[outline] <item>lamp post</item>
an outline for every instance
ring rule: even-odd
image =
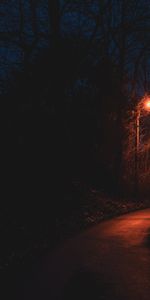
[[[140,122],[141,112],[143,111],[149,113],[150,113],[150,97],[146,95],[137,106],[135,113],[136,118],[135,123],[136,121],[135,128],[136,126],[135,141],[135,195],[137,199],[139,195],[139,156],[140,138]]]

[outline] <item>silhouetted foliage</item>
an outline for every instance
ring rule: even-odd
[[[123,122],[124,115],[129,105],[131,99],[135,100],[138,89],[137,83],[143,86],[143,78],[147,78],[144,82],[148,82],[148,78],[143,75],[147,72],[144,66],[149,54],[149,14],[146,1],[126,1],[126,6],[124,1],[78,1],[33,1],[16,1],[13,20],[9,19],[9,13],[3,17],[8,23],[8,30],[2,28],[0,35],[2,46],[9,49],[16,47],[13,53],[18,57],[20,56],[19,67],[12,63],[10,65],[11,69],[10,76],[7,80],[7,94],[2,96],[3,109],[2,118],[5,130],[3,137],[4,155],[9,171],[8,180],[18,197],[23,197],[34,199],[39,196],[44,199],[59,199],[58,203],[62,207],[66,192],[73,179],[77,178],[99,188],[115,192],[120,182],[122,172],[123,144],[124,133]],[[9,3],[2,4],[2,9],[10,7]],[[13,21],[15,30],[10,27]],[[10,37],[11,47],[7,45]],[[16,169],[16,176],[12,175]],[[146,32],[144,38],[142,32]],[[6,70],[10,69],[6,66]],[[61,194],[62,204],[60,198]]]

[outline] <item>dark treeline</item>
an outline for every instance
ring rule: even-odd
[[[9,188],[18,205],[23,198],[24,208],[32,206],[33,210],[38,204],[38,197],[46,209],[51,202],[53,209],[57,208],[76,206],[76,202],[68,201],[66,195],[73,191],[73,182],[77,181],[82,182],[87,186],[116,194],[120,186],[122,167],[123,137],[124,139],[123,119],[127,111],[137,100],[139,95],[148,88],[149,80],[148,76],[149,54],[150,45],[149,40],[149,3],[145,1],[93,1],[93,5],[88,1],[51,1],[27,1],[28,5],[21,1],[17,1],[16,8],[17,13],[16,17],[15,30],[4,30],[0,33],[2,48],[10,42],[18,47],[16,51],[21,51],[22,57],[19,70],[12,67],[10,77],[7,82],[7,92],[1,94],[1,117],[3,128],[3,158],[4,163],[3,172],[5,196]]]
[[[114,190],[115,179],[113,174],[115,167],[115,156],[117,137],[116,133],[117,127],[115,118],[117,101],[122,97],[119,84],[119,77],[117,80],[117,68],[107,59],[93,67],[90,61],[87,61],[82,68],[76,71],[75,50],[73,46],[69,45],[69,51],[65,50],[62,61],[59,66],[54,66],[51,70],[52,59],[50,50],[45,52],[35,64],[21,74],[19,73],[15,80],[16,88],[11,90],[5,99],[7,106],[5,109],[5,126],[9,126],[4,136],[6,140],[5,144],[7,151],[7,156],[6,161],[9,172],[5,178],[9,177],[12,188],[17,197],[33,200],[40,196],[43,202],[52,198],[52,203],[57,205],[64,205],[64,200],[63,198],[72,186],[72,181],[78,181],[83,182],[87,185],[97,189]],[[60,85],[53,76],[53,68],[57,67],[57,72],[60,77]],[[69,53],[74,52],[74,59],[72,65],[67,65],[69,58]],[[63,48],[65,43],[63,39]]]

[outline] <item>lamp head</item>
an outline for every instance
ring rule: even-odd
[[[143,106],[144,110],[149,111],[150,113],[150,97],[146,97],[146,99],[144,101]]]

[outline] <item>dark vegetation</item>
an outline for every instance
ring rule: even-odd
[[[93,5],[88,1],[51,1],[26,1],[30,4],[26,7],[24,1],[17,1],[17,32],[13,33],[13,29],[0,33],[2,47],[8,47],[9,41],[13,47],[17,45],[16,55],[21,51],[23,58],[18,68],[10,66],[11,71],[1,92],[1,119],[2,125],[1,148],[2,152],[1,157],[2,163],[1,172],[2,176],[1,185],[1,224],[2,232],[1,265],[5,268],[9,261],[23,260],[25,252],[30,253],[30,249],[40,248],[46,240],[54,244],[61,226],[61,220],[68,219],[73,215],[83,215],[83,211],[90,217],[92,209],[86,210],[90,200],[91,204],[96,203],[96,211],[102,212],[103,216],[111,216],[123,211],[119,209],[119,205],[112,204],[114,199],[129,196],[129,191],[124,189],[123,179],[124,175],[124,163],[123,148],[125,136],[124,119],[131,108],[137,103],[139,96],[148,90],[149,84],[148,70],[150,45],[149,40],[149,14],[146,1],[126,1],[126,6],[124,1],[93,1]],[[93,190],[99,191],[96,195],[101,198],[102,193],[111,199],[108,206],[102,201],[97,201],[90,197]],[[70,20],[69,13],[74,19],[67,28],[65,24]],[[46,18],[46,24],[43,31],[39,28]],[[3,67],[9,73],[7,58]],[[30,12],[30,31],[26,20]],[[7,3],[0,6],[4,9],[6,5],[11,6]],[[9,25],[8,14],[6,18]],[[98,217],[97,221],[104,218]]]

